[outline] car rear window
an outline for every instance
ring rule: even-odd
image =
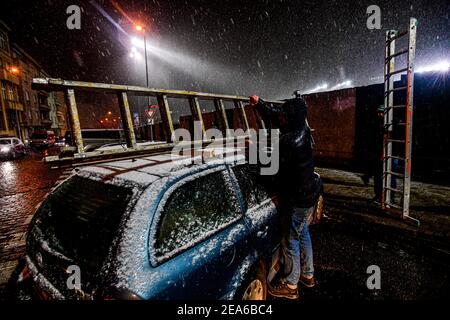
[[[256,206],[269,197],[269,195],[266,189],[260,182],[254,170],[250,170],[250,166],[246,164],[233,167],[233,171],[238,181],[247,208],[251,208]]]
[[[100,182],[78,176],[74,176],[59,187],[46,201],[40,209],[38,225],[52,249],[62,253],[82,265],[93,267],[99,267],[106,256],[113,239],[117,232],[122,218],[133,193],[130,189]]]
[[[164,207],[161,212],[155,242],[155,254],[157,258],[170,256],[200,241],[223,227],[228,223],[239,218],[241,215],[238,203],[233,190],[227,178],[222,172],[215,172],[188,182],[181,186],[171,194]]]

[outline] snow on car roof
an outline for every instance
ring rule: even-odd
[[[160,178],[175,175],[181,170],[190,167],[205,164],[205,162],[200,161],[202,157],[179,156],[175,156],[170,153],[151,155],[152,156],[123,160],[116,160],[109,162],[82,167],[77,171],[79,175],[106,182],[117,181],[125,181],[143,187],[147,186]],[[231,150],[219,149],[215,149],[211,156],[207,162],[208,165],[216,165],[219,163],[241,162],[245,160],[244,155],[226,156]]]

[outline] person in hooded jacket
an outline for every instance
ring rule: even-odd
[[[280,164],[276,179],[276,187],[282,215],[289,219],[281,219],[288,222],[282,229],[282,239],[281,243],[284,259],[284,277],[274,284],[269,284],[269,292],[272,296],[293,299],[299,298],[298,282],[307,287],[315,286],[312,244],[308,226],[308,222],[313,214],[322,189],[322,184],[319,176],[314,171],[313,142],[311,132],[306,120],[307,112],[307,104],[298,93],[295,98],[286,100],[280,107],[265,102],[257,96],[250,96],[250,103],[262,117],[268,119],[282,116],[285,120],[280,128],[279,150]]]

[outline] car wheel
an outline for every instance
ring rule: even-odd
[[[261,261],[250,275],[247,280],[242,287],[243,289],[241,292],[240,296],[242,300],[266,300],[267,294],[266,270],[263,263]]]

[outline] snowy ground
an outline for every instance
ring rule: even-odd
[[[412,183],[411,202],[411,215],[420,220],[420,227],[409,224],[385,214],[369,201],[373,196],[372,186],[364,186],[359,175],[345,171],[326,169],[318,169],[325,183],[325,205],[327,218],[320,224],[312,227],[316,272],[319,284],[314,290],[303,290],[303,296],[306,300],[325,299],[447,299],[450,293],[450,188],[416,182]],[[379,265],[381,272],[381,290],[368,290],[366,286],[367,275],[366,270],[369,265]]]

